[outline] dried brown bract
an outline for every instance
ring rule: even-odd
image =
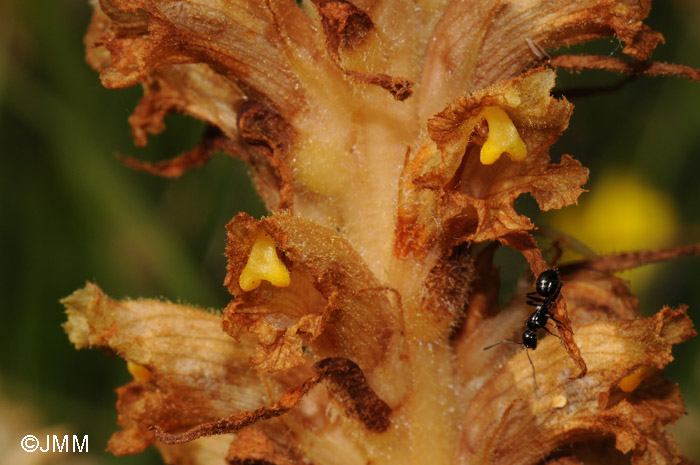
[[[170,464],[519,464],[629,461],[634,464],[677,463],[682,459],[664,428],[684,412],[678,388],[662,379],[662,370],[672,359],[670,347],[696,335],[684,308],[664,308],[651,318],[641,318],[636,299],[613,271],[681,254],[698,253],[698,247],[609,257],[559,267],[564,286],[552,310],[558,323],[530,354],[514,343],[482,351],[500,338],[519,339],[532,308],[524,304],[533,282],[524,276],[507,307],[498,311],[499,275],[493,264],[494,250],[505,245],[523,254],[534,277],[549,267],[530,232],[536,225],[513,208],[517,197],[529,193],[543,211],[575,204],[588,178],[588,170],[568,154],[552,164],[550,149],[567,126],[574,106],[551,95],[556,73],[545,65],[575,69],[598,67],[637,72],[694,74],[685,68],[645,64],[623,65],[584,58],[547,57],[541,50],[615,35],[625,43],[623,51],[634,60],[646,60],[663,37],[642,23],[651,6],[646,0],[464,1],[415,2],[348,0],[265,0],[93,0],[95,12],[86,38],[87,58],[108,88],[142,84],[145,92],[130,121],[137,146],[163,129],[166,114],[183,112],[209,123],[200,146],[170,160],[152,164],[125,157],[124,164],[164,176],[178,176],[222,151],[246,161],[271,215],[259,220],[238,213],[227,226],[225,285],[233,297],[220,316],[187,306],[152,300],[113,301],[92,283],[63,300],[69,316],[65,328],[75,347],[101,347],[124,357],[135,380],[118,389],[119,426],[108,447],[115,454],[134,454],[153,444]]]

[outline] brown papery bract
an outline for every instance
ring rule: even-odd
[[[549,152],[569,123],[574,105],[552,95],[556,74],[550,66],[574,70],[596,68],[635,73],[697,75],[694,69],[645,62],[663,37],[642,23],[651,8],[648,0],[461,1],[279,0],[93,0],[94,14],[85,39],[88,60],[106,87],[121,88],[140,83],[145,93],[129,120],[136,146],[165,129],[164,117],[177,111],[207,122],[201,144],[171,159],[153,163],[120,156],[125,165],[172,178],[207,162],[218,151],[237,157],[249,164],[255,186],[271,214],[259,220],[240,212],[227,225],[225,286],[233,297],[219,315],[188,306],[153,300],[112,300],[92,283],[63,300],[69,318],[64,327],[76,348],[99,347],[123,357],[135,380],[117,389],[120,429],[107,445],[114,454],[135,454],[154,444],[167,463],[248,465],[479,464],[677,463],[682,460],[665,428],[684,412],[678,387],[663,380],[663,368],[672,360],[670,348],[696,334],[683,306],[642,319],[635,297],[614,271],[700,251],[697,246],[599,257],[558,266],[563,286],[558,300],[544,303],[553,313],[535,351],[518,344],[534,307],[524,303],[537,275],[551,266],[531,233],[536,224],[513,206],[521,195],[531,195],[542,211],[575,205],[588,179],[588,169],[570,155]],[[544,50],[614,35],[622,41],[630,62],[570,56],[549,58]],[[530,267],[502,310],[498,296],[504,295],[494,257],[500,246],[522,254]]]

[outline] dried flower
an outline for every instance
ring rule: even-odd
[[[651,6],[644,0],[517,2],[376,2],[336,0],[290,1],[99,0],[86,39],[88,60],[108,88],[142,84],[146,92],[130,120],[137,145],[164,128],[163,119],[169,112],[185,112],[210,123],[200,146],[170,161],[152,164],[125,158],[126,164],[166,176],[176,176],[222,151],[249,162],[257,189],[272,214],[260,221],[239,213],[228,225],[226,286],[234,297],[221,316],[186,306],[151,300],[113,301],[92,283],[63,300],[69,316],[65,328],[75,347],[104,347],[124,357],[135,380],[118,389],[119,430],[108,443],[114,454],[135,454],[153,443],[168,463],[290,464],[299,463],[416,463],[453,464],[576,463],[590,456],[602,463],[627,453],[633,463],[676,463],[681,459],[664,428],[685,411],[677,387],[661,378],[673,346],[696,334],[684,309],[665,308],[651,318],[641,318],[635,297],[612,271],[682,253],[699,253],[697,248],[605,257],[559,268],[565,284],[554,308],[560,340],[545,336],[534,354],[534,375],[523,350],[515,345],[486,352],[480,350],[500,337],[517,338],[529,311],[522,297],[532,286],[524,279],[508,307],[498,312],[499,275],[492,263],[494,249],[501,244],[522,252],[535,276],[548,267],[530,232],[535,224],[512,207],[516,197],[529,192],[543,211],[577,203],[589,171],[568,154],[551,164],[548,150],[567,126],[573,105],[550,95],[555,76],[538,50],[615,35],[625,42],[624,53],[637,60],[646,59],[662,37],[641,23]],[[549,61],[570,68],[593,66],[593,60],[555,57]]]

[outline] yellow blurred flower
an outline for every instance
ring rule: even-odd
[[[677,230],[677,216],[673,203],[665,193],[656,189],[647,181],[637,175],[615,172],[602,178],[592,187],[590,193],[581,197],[579,206],[558,211],[550,216],[552,226],[575,237],[600,254],[664,247],[670,245]],[[641,268],[621,273],[624,278],[630,280],[633,288],[642,289],[652,276],[655,268]],[[581,258],[571,251],[567,251],[563,258],[565,260]]]

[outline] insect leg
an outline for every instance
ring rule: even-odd
[[[568,331],[573,334],[573,332],[570,328],[565,325],[559,320],[554,317],[551,312],[548,312],[548,317],[560,326]]]
[[[544,306],[548,304],[549,303],[545,300],[527,300],[526,303],[526,305],[533,306],[533,307]]]
[[[547,332],[553,336],[560,338],[560,336],[554,333],[548,328],[545,326],[543,326],[542,329],[543,329]]]
[[[540,297],[536,292],[531,292],[526,294],[527,299],[531,300],[536,302],[543,303],[547,302],[547,299],[545,298]]]

